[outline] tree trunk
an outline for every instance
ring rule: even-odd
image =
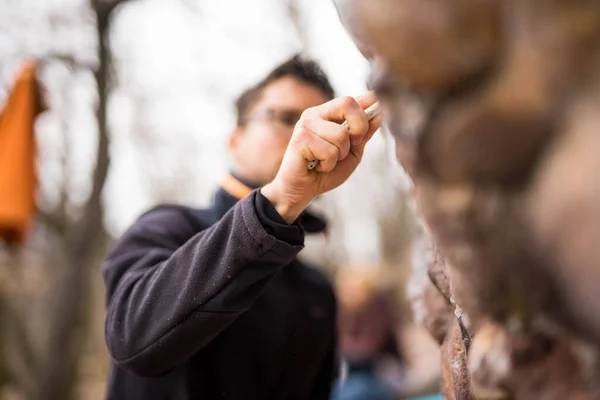
[[[64,239],[65,274],[58,284],[50,314],[53,318],[50,327],[48,351],[39,375],[39,389],[34,400],[57,399],[72,399],[80,357],[81,342],[84,336],[86,325],[85,312],[88,308],[91,279],[93,268],[97,268],[108,239],[103,223],[104,216],[101,196],[106,180],[110,161],[107,110],[107,104],[110,88],[111,53],[108,42],[108,34],[111,14],[118,3],[106,4],[96,0],[91,0],[91,4],[96,15],[96,29],[98,44],[98,65],[94,75],[98,96],[96,112],[98,141],[92,191],[79,219],[70,226]]]

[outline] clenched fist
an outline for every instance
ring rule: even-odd
[[[318,106],[307,109],[302,115],[296,126],[278,172],[274,180],[262,188],[261,192],[273,205],[286,222],[292,223],[317,195],[330,191],[345,182],[354,171],[362,158],[365,146],[382,123],[379,115],[369,122],[364,110],[376,102],[376,98],[373,91],[356,98],[350,97],[340,97]],[[318,160],[320,164],[313,170],[308,170],[307,165],[310,160]],[[347,120],[347,127],[341,124]]]

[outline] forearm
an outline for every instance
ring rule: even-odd
[[[308,203],[299,201],[293,201],[278,187],[276,183],[270,183],[261,188],[262,195],[266,197],[284,220],[289,224],[293,223],[305,209],[308,205]]]

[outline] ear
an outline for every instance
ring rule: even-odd
[[[228,147],[229,149],[233,154],[239,145],[240,140],[241,136],[243,133],[243,129],[240,127],[236,127],[230,134],[228,138]]]

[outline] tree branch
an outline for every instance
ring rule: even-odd
[[[72,69],[91,69],[95,68],[95,65],[81,61],[71,54],[61,53],[49,53],[39,58],[39,63],[45,64],[57,61],[65,64]]]
[[[304,27],[301,16],[301,13],[298,0],[288,0],[286,4],[288,14],[294,28],[296,35],[300,42],[302,52],[306,52],[308,45],[308,40],[305,27]]]
[[[194,13],[200,13],[201,9],[201,8],[198,1],[196,0],[180,0],[181,3],[185,8]]]
[[[38,222],[48,227],[58,233],[62,235],[66,231],[67,225],[64,215],[60,209],[56,212],[49,213],[38,209],[36,215]]]
[[[110,18],[117,7],[131,1],[132,0],[90,0],[90,4],[91,8],[95,11],[98,21],[107,22],[104,24],[98,24],[99,26],[102,25],[104,31],[108,23],[108,19]]]

